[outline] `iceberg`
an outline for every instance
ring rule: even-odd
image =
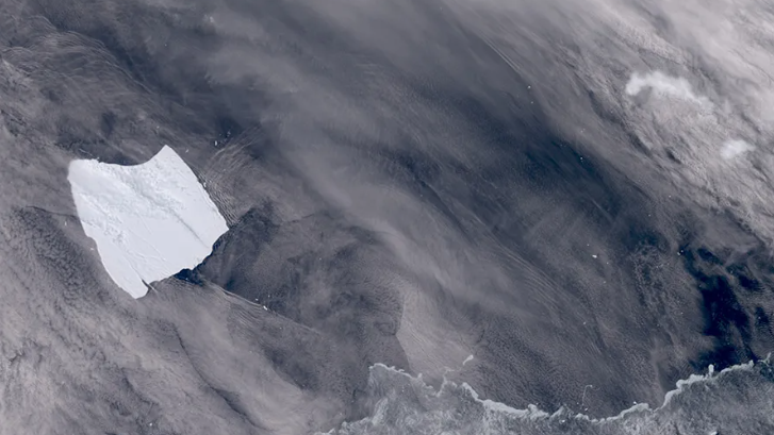
[[[187,268],[193,268],[209,255],[216,240],[228,230],[227,223],[193,172],[173,149],[165,145],[155,156],[145,163],[133,166],[125,166],[103,163],[96,160],[73,160],[69,166],[68,177],[77,212],[85,234],[94,240],[103,266],[114,282],[136,300],[147,293],[147,284],[173,275]]]

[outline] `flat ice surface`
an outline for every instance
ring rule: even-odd
[[[211,253],[213,244],[228,228],[225,220],[192,171],[170,147],[165,147],[146,163],[134,166],[125,166],[101,163],[96,160],[76,160],[70,163],[68,177],[78,214],[86,235],[92,238],[96,243],[103,266],[116,284],[136,299],[147,294],[146,284],[171,276],[186,268],[193,268]]]

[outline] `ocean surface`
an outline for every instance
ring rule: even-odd
[[[774,81],[774,8],[765,0],[545,0],[5,0],[0,3],[0,386],[0,434],[275,434],[354,433],[683,434],[774,434],[771,353],[774,349]],[[121,289],[106,270],[96,241],[87,234],[67,177],[73,161],[132,166],[146,164],[166,146],[191,170],[227,225],[202,262],[145,285],[148,293],[136,299]],[[129,241],[128,230],[116,226],[110,237]],[[158,193],[149,182],[142,201]],[[161,235],[143,243],[172,243]],[[180,211],[176,223],[195,219]]]

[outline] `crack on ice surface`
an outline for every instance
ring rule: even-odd
[[[148,292],[146,284],[174,275],[183,269],[195,267],[212,251],[212,244],[229,229],[225,220],[193,172],[172,148],[164,146],[155,156],[145,163],[133,166],[125,166],[102,163],[96,160],[73,160],[69,167],[68,177],[79,218],[86,235],[95,241],[103,266],[115,283],[134,298],[140,298]]]
[[[745,433],[744,428],[754,427],[761,430],[755,433],[774,433],[774,366],[770,355],[764,360],[733,366],[716,373],[711,365],[706,375],[692,375],[687,379],[678,381],[675,389],[666,394],[662,405],[654,409],[643,403],[637,404],[612,417],[596,419],[563,407],[551,414],[530,405],[525,409],[516,409],[501,403],[479,398],[478,394],[466,383],[458,384],[445,380],[439,389],[426,385],[422,378],[382,364],[372,365],[368,385],[368,393],[373,411],[370,417],[357,421],[343,423],[340,428],[329,431],[327,435],[364,434],[498,434],[542,435],[559,434],[638,435],[687,433],[701,435],[729,433]]]

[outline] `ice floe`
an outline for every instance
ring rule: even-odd
[[[145,163],[133,166],[125,166],[103,163],[96,160],[76,160],[70,163],[68,176],[78,215],[86,235],[95,241],[104,268],[117,285],[136,299],[148,293],[146,284],[171,276],[186,268],[193,268],[211,253],[213,244],[228,228],[225,220],[193,172],[171,147],[165,146],[155,156]]]

